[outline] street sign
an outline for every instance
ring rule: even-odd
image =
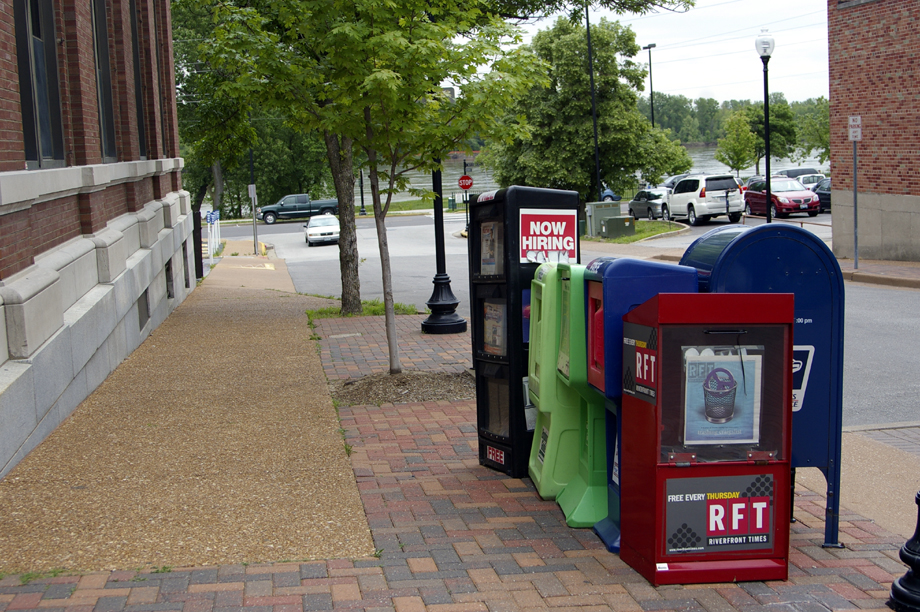
[[[469,190],[473,185],[473,178],[467,175],[464,175],[459,178],[458,183],[459,187],[464,190]]]
[[[862,137],[861,128],[861,116],[849,116],[848,126],[849,140],[854,142],[861,141]]]

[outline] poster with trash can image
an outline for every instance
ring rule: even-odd
[[[682,347],[684,358],[685,383],[684,424],[684,444],[689,445],[741,444],[758,444],[760,440],[760,422],[762,375],[762,354],[749,354],[747,348],[739,347],[734,350],[737,354],[715,354],[710,347]],[[749,347],[755,353],[762,353],[762,347]]]

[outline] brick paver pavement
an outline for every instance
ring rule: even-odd
[[[478,465],[475,401],[340,407],[343,430],[352,450],[351,461],[378,554],[371,558],[166,569],[40,578],[23,583],[23,577],[9,575],[0,580],[0,612],[37,609],[64,612],[302,612],[314,610],[353,610],[409,612],[499,612],[519,610],[581,610],[713,612],[810,612],[884,609],[892,580],[906,571],[897,556],[904,539],[886,532],[870,521],[842,508],[840,522],[841,549],[823,549],[825,499],[805,489],[796,490],[795,502],[797,522],[791,526],[790,571],[789,581],[756,582],[654,587],[604,547],[591,530],[568,528],[556,503],[540,499],[529,479],[513,479]],[[382,319],[319,320],[317,332],[328,377],[337,378],[386,370],[386,342],[380,343]],[[459,369],[469,366],[469,335],[412,336],[423,317],[400,317],[400,345],[405,361],[420,369]]]
[[[654,587],[607,550],[591,530],[568,528],[556,503],[540,499],[529,479],[512,479],[477,464],[474,402],[433,402],[425,403],[340,408],[354,470],[379,556],[365,559],[170,569],[161,573],[127,571],[40,579],[22,585],[16,575],[0,580],[0,611],[41,609],[74,612],[297,612],[313,610],[380,610],[444,612],[567,609],[704,612],[816,611],[884,608],[892,580],[905,572],[896,555],[904,539],[887,533],[863,518],[843,511],[840,526],[845,549],[822,549],[824,498],[805,490],[797,491],[788,581]]]
[[[389,370],[389,355],[383,316],[322,319],[316,320],[316,333],[321,339],[321,360],[328,379],[346,379]],[[404,369],[459,372],[472,367],[470,333],[437,335],[422,333],[421,326],[427,315],[401,315],[396,317],[397,335],[401,364]]]

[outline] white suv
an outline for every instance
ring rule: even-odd
[[[735,178],[729,174],[722,175],[690,175],[680,180],[669,195],[667,205],[662,207],[663,218],[686,218],[691,225],[698,225],[713,217],[727,214],[731,222],[740,221],[744,207],[743,197]]]

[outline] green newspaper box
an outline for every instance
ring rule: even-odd
[[[537,271],[531,285],[530,344],[528,376],[530,400],[538,409],[528,470],[540,496],[545,499],[557,499],[570,527],[590,527],[607,515],[605,413],[603,396],[588,385],[583,265],[561,263],[542,265]]]

